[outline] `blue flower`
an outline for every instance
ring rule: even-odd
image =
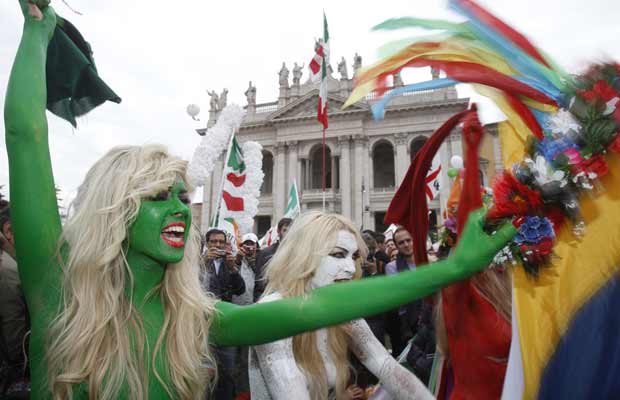
[[[537,144],[537,150],[543,155],[548,162],[552,162],[559,154],[564,153],[566,149],[571,148],[578,149],[577,144],[573,140],[566,136],[555,139],[545,138]]]
[[[520,226],[517,234],[513,240],[518,244],[526,243],[527,244],[534,244],[538,243],[545,238],[554,238],[554,233],[552,225],[549,219],[545,217],[532,216],[528,216],[523,224]]]

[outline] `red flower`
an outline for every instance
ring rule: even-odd
[[[576,174],[583,172],[587,174],[591,173],[595,173],[599,178],[605,176],[609,171],[608,166],[603,156],[599,154],[588,159],[584,160],[579,164],[573,167],[573,172]]]
[[[540,194],[520,182],[508,172],[504,170],[504,173],[496,178],[493,187],[494,201],[494,205],[489,211],[487,217],[491,219],[497,219],[501,218],[531,214],[534,209],[539,208],[542,204]]]
[[[545,217],[549,219],[552,223],[553,228],[556,235],[558,235],[562,226],[563,226],[566,220],[566,216],[562,210],[556,207],[549,206],[545,208],[544,213]]]
[[[609,145],[608,148],[608,150],[618,153],[620,153],[620,132],[618,132],[615,137]]]
[[[548,263],[550,255],[552,254],[553,242],[550,238],[544,238],[540,243],[529,245],[525,244],[521,244],[519,247],[521,251],[522,256],[526,259],[528,263],[533,264],[540,265]]]
[[[582,90],[578,91],[579,95],[588,101],[592,101],[596,99],[600,99],[606,102],[617,96],[616,92],[614,90],[606,81],[602,80],[598,80],[591,89],[586,91]]]

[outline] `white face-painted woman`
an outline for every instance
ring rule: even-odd
[[[250,350],[250,382],[253,400],[282,400],[286,399],[313,400],[330,398],[341,399],[352,398],[346,393],[350,375],[348,356],[350,351],[382,382],[383,386],[393,399],[432,399],[433,397],[422,382],[395,361],[373,334],[364,320],[357,320],[346,324],[303,334],[290,338],[255,347]],[[260,303],[300,295],[335,283],[348,281],[359,276],[359,263],[365,257],[366,247],[358,232],[349,220],[337,215],[312,212],[300,216],[294,223],[267,269],[268,286]]]

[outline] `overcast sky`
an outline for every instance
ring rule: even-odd
[[[343,55],[350,70],[354,52],[361,54],[365,65],[375,60],[375,50],[390,38],[403,38],[403,33],[387,35],[368,31],[373,25],[392,17],[411,16],[460,20],[459,16],[447,11],[445,1],[424,0],[363,2],[359,1],[224,1],[218,2],[190,0],[182,1],[67,0],[69,4],[84,15],[75,15],[61,1],[52,0],[56,12],[74,23],[92,46],[100,75],[124,99],[120,105],[107,103],[79,120],[77,130],[48,113],[51,155],[56,183],[66,194],[74,191],[82,180],[88,168],[111,147],[120,144],[164,143],[176,154],[188,159],[200,140],[194,129],[201,127],[208,116],[209,99],[206,89],[229,89],[228,101],[245,105],[244,93],[250,80],[257,86],[257,103],[276,100],[278,93],[278,72],[284,60],[289,68],[295,62],[308,64],[313,54],[314,39],[322,35],[322,10],[326,12],[329,24],[333,68]],[[620,1],[616,0],[493,0],[483,0],[482,4],[520,30],[571,72],[582,69],[588,60],[606,58],[620,59]],[[22,17],[16,0],[2,0],[0,4],[0,102],[2,109],[10,69],[21,33]],[[8,168],[3,124],[0,120],[0,185],[5,185],[3,192],[8,195]],[[189,102],[201,106],[200,122],[193,121],[184,111]],[[419,74],[404,73],[405,84],[426,77]],[[467,96],[466,89],[459,92]]]

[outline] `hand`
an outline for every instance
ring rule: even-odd
[[[236,264],[236,258],[232,253],[228,252],[227,252],[224,259],[226,266],[234,272],[237,271]]]
[[[206,259],[209,260],[214,260],[220,257],[220,249],[219,249],[215,247],[211,247],[210,249],[209,247],[206,255]]]
[[[370,261],[365,261],[364,265],[370,275],[375,275],[377,272],[377,265],[375,261],[369,262]]]
[[[50,0],[36,0],[32,1],[24,0],[19,0],[20,6],[26,22],[29,23],[33,22],[43,29],[50,39],[54,31],[56,24],[56,15],[52,7],[49,6]]]
[[[364,392],[359,386],[355,385],[349,385],[346,390],[347,400],[360,400],[364,399]]]
[[[239,266],[242,264],[242,261],[246,254],[242,246],[240,249],[239,247],[236,257],[235,264]]]
[[[490,235],[484,232],[483,228],[485,221],[485,210],[482,208],[472,212],[469,216],[458,243],[453,256],[450,257],[457,267],[465,276],[469,276],[484,269],[490,264],[494,256],[516,235],[517,230],[512,224],[508,223],[500,227],[495,233]]]

